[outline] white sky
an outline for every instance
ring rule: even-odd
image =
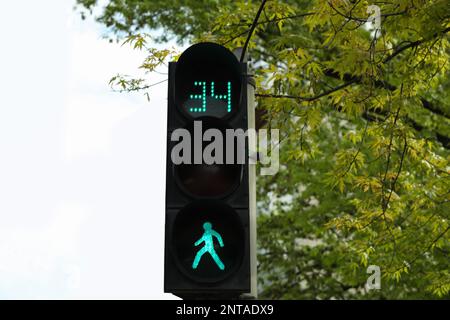
[[[109,79],[118,72],[135,75],[143,54],[102,39],[103,27],[91,21],[82,21],[72,9],[73,0],[26,0],[2,2],[0,14],[0,292],[0,299],[22,298],[149,299],[174,297],[163,293],[164,198],[165,186],[166,82],[152,89],[150,102],[140,93],[134,94],[114,93],[108,86]],[[161,75],[148,75],[151,82],[163,79]]]

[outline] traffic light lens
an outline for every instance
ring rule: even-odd
[[[175,219],[172,233],[173,253],[178,266],[183,273],[192,279],[199,282],[216,282],[224,279],[235,271],[240,267],[245,249],[244,228],[240,221],[238,213],[226,204],[218,201],[207,200],[192,203],[180,210]]]
[[[190,163],[185,163],[174,166],[174,176],[180,188],[186,193],[195,197],[202,197],[215,198],[225,196],[236,189],[241,182],[243,166],[242,161],[239,161],[239,154],[245,154],[245,151],[238,152],[238,148],[245,148],[245,145],[240,147],[236,140],[231,144],[227,146],[226,135],[226,130],[229,128],[225,122],[216,118],[208,117],[203,117],[194,121],[201,122],[202,131],[205,132],[209,129],[217,129],[223,137],[221,149],[222,156],[221,163],[205,164],[203,157],[203,153],[205,149],[211,142],[207,141],[202,141],[201,155],[203,163],[195,164],[195,157],[194,153],[199,151],[195,149],[195,142],[191,144],[191,159]],[[186,128],[195,139],[193,122]],[[227,164],[228,153],[233,152],[232,163]]]
[[[241,169],[239,165],[219,165],[215,164],[211,165],[204,164],[198,165],[185,165],[183,164],[176,167],[176,174],[179,178],[179,182],[183,189],[190,194],[203,197],[219,197],[226,194],[231,191],[239,184]]]
[[[174,99],[178,109],[183,113],[194,119],[203,116],[211,116],[221,119],[226,117],[236,111],[239,105],[242,87],[242,74],[240,64],[234,54],[227,49],[219,45],[212,43],[199,43],[188,48],[180,57],[177,63],[175,78],[175,84]]]

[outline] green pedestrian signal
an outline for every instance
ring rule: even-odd
[[[219,233],[212,229],[212,225],[210,222],[206,222],[203,224],[203,228],[205,231],[201,238],[195,242],[194,246],[199,246],[204,241],[204,247],[198,251],[196,255],[192,265],[192,269],[197,269],[199,263],[202,257],[205,253],[209,253],[220,270],[224,270],[225,266],[219,257],[214,248],[214,236],[219,243],[220,247],[224,247],[223,239]]]
[[[220,201],[214,200],[201,200],[192,202],[176,212],[172,225],[170,242],[175,264],[182,274],[193,281],[207,285],[217,284],[230,278],[242,265],[246,250],[244,229],[240,218],[246,211],[237,210]]]

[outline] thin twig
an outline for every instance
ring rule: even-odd
[[[244,60],[247,48],[252,35],[256,27],[260,16],[267,1],[268,0],[263,0],[256,15],[252,25],[249,31],[248,36],[245,43],[241,54],[240,60],[241,64]]]
[[[255,96],[265,98],[282,98],[293,99],[303,101],[313,101],[328,95],[344,88],[356,82],[356,80],[352,80],[326,91],[323,92],[315,96],[306,97],[304,96],[284,95],[274,94],[258,94],[260,93],[255,94]]]
[[[165,82],[169,80],[167,79],[165,79],[158,82],[141,87],[137,87],[126,89],[117,90],[113,89],[113,92],[120,92],[118,93],[127,92],[138,91],[148,89],[155,86]]]

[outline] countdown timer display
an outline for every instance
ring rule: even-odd
[[[177,108],[190,118],[197,118],[207,116],[222,119],[234,113],[239,107],[242,80],[242,76],[239,62],[235,56],[229,51],[218,45],[209,43],[205,43],[196,45],[186,50],[180,57],[176,67],[175,76],[175,101]],[[205,46],[209,49],[204,51]]]
[[[193,86],[193,90],[191,94],[189,94],[188,99],[185,103],[184,106],[185,111],[193,117],[204,116],[211,116],[221,118],[233,111],[232,100],[232,84],[230,80],[224,83],[219,83],[212,81],[194,81]]]

